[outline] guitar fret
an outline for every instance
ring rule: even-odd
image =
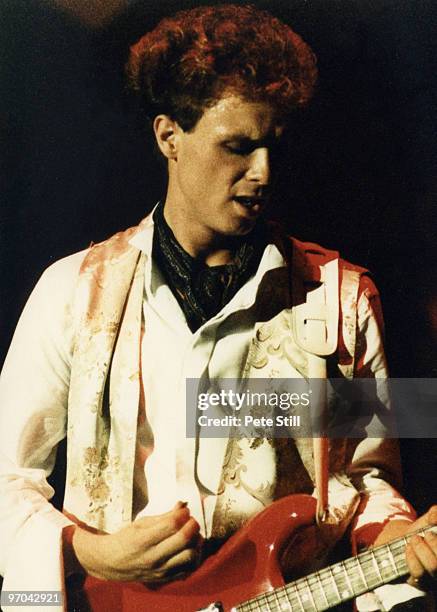
[[[362,590],[364,584],[362,578],[357,570],[357,565],[355,559],[348,559],[343,562],[344,568],[347,574],[346,576],[347,580],[347,587],[345,590],[345,594],[350,592],[350,596],[355,595]]]
[[[305,609],[302,603],[301,597],[300,596],[298,587],[296,587],[295,592],[296,590],[297,599],[300,607],[303,612],[305,612]]]
[[[259,609],[263,610],[268,610],[269,612],[272,610],[269,603],[269,598],[271,598],[271,593],[267,594],[267,593],[262,596],[263,601],[264,599],[266,604],[267,604],[267,608],[264,607]]]
[[[407,574],[408,572],[408,568],[406,560],[405,552],[405,548],[402,549],[404,550],[398,551],[398,552],[396,556],[397,558],[397,566],[400,567],[399,574],[400,575]]]
[[[275,589],[271,592],[265,593],[260,595],[245,602],[236,607],[237,610],[241,610],[243,612],[246,610],[249,612],[269,612],[277,609],[276,603],[274,609],[270,605],[272,597],[276,597]]]
[[[321,612],[329,609],[340,603],[394,580],[408,572],[405,554],[405,547],[408,542],[408,537],[402,537],[388,544],[370,550],[314,573],[282,587],[260,595],[233,608],[241,612]],[[417,533],[425,533],[429,529],[423,529]],[[437,527],[432,529],[437,533]]]
[[[335,580],[330,567],[318,571],[319,580],[323,591],[323,598],[329,609],[334,605],[338,604],[341,600]]]
[[[284,587],[283,590],[284,595],[287,601],[286,602],[289,607],[287,608],[282,608],[285,610],[290,610],[294,607],[296,602],[301,610],[305,612],[305,609],[302,604],[297,587],[295,583]]]
[[[382,558],[378,559],[377,554],[369,554],[368,561],[369,565],[366,570],[366,574],[368,579],[368,588],[365,590],[370,590],[376,588],[385,582],[389,579],[394,579],[390,572],[384,577],[383,573],[383,569],[387,567],[388,562],[384,555]],[[362,592],[365,592],[364,588]]]
[[[256,598],[256,603],[255,603],[257,612],[258,611],[263,609],[260,604],[261,604],[262,599],[264,599],[264,595],[261,595]]]
[[[381,576],[378,565],[376,559],[372,553],[368,552],[365,556],[360,557],[360,566],[363,573],[364,577],[361,581],[363,586],[357,589],[357,594],[365,592],[373,589],[381,585]]]
[[[394,559],[394,557],[391,549],[389,545],[388,547],[388,554],[391,562],[393,566],[394,570],[396,574],[398,573],[398,569]]]
[[[312,612],[317,609],[311,589],[307,578],[302,578],[304,579],[299,580],[296,586],[297,586],[298,591],[301,590],[299,597],[304,611]],[[307,602],[310,607],[307,607]]]
[[[348,585],[350,592],[351,596],[352,595],[354,594],[354,590],[348,574],[347,569],[344,562],[343,561],[340,565],[342,568],[346,578],[346,581]]]
[[[301,612],[314,612],[314,607],[312,603],[306,579],[301,579],[297,581],[289,584],[279,590],[284,592],[288,602],[292,605],[293,610],[296,609],[295,606],[299,607]],[[306,606],[307,602],[311,607],[309,608]]]
[[[382,581],[382,576],[380,572],[377,560],[373,550],[371,550],[371,555],[372,561],[376,570],[377,575],[379,580]]]
[[[348,582],[345,578],[344,570],[338,563],[337,566],[330,566],[316,573],[319,575],[314,574],[317,578],[317,585],[322,592],[323,598],[323,610],[332,608],[334,606],[342,602],[344,596],[349,597],[349,586]],[[339,580],[336,579],[333,572],[332,567],[338,571],[342,572],[340,577],[338,576]],[[340,592],[340,588],[343,592],[343,598]]]
[[[302,604],[297,588],[295,588],[295,595],[293,595],[291,600],[287,594],[287,600],[289,604],[292,604],[292,607],[289,609],[296,610],[295,606],[296,602],[298,603],[299,607],[302,612],[305,612],[305,608]]]
[[[279,609],[283,612],[288,612],[286,611],[292,612],[292,603],[289,598],[288,595],[287,591],[284,589],[278,596]],[[281,595],[284,598],[281,602]],[[279,594],[279,589],[278,592]]]
[[[318,609],[325,610],[330,608],[341,600],[338,596],[338,590],[336,586],[332,588],[333,579],[328,568],[315,573],[308,577],[308,582],[313,590],[313,594],[316,596]],[[330,596],[332,592],[334,599]]]
[[[393,580],[399,576],[399,573],[395,565],[395,571],[393,571],[392,563],[391,563],[389,555],[387,553],[388,547],[384,547],[378,550],[378,548],[374,549],[374,553],[379,567],[383,582],[389,582]]]
[[[407,570],[407,566],[405,554],[405,547],[407,546],[408,542],[406,538],[404,536],[401,540],[402,544],[403,544],[402,563],[401,568],[402,566],[403,570]]]
[[[336,593],[338,600],[338,602],[341,602],[342,599],[336,582],[335,577],[331,568],[330,566],[328,569],[330,574],[331,580],[331,581],[334,585]]]
[[[344,575],[342,567],[340,563],[336,563],[338,564],[334,565],[331,571],[334,580],[336,592],[338,597],[338,600],[341,601],[343,600],[343,594],[347,586]]]
[[[315,574],[319,588],[323,596],[323,598],[326,604],[329,608],[329,602],[326,595],[321,579],[319,572],[318,572]]]
[[[363,571],[363,569],[360,562],[360,558],[358,557],[356,557],[355,566],[358,567],[361,579],[367,591],[370,588],[367,581]]]
[[[305,580],[305,582],[307,586],[308,592],[309,592],[312,603],[316,611],[318,610],[317,606],[314,599],[308,577],[306,577]]]
[[[280,597],[278,589],[274,589],[269,595],[270,598],[274,598],[276,603],[276,607],[279,607],[280,610],[284,612],[288,610],[292,611],[291,610],[291,605],[287,604],[288,607],[284,607],[283,603],[281,603]]]

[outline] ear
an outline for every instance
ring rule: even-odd
[[[178,145],[178,137],[181,129],[177,123],[167,115],[159,115],[154,119],[153,126],[155,136],[159,149],[166,158],[175,160],[177,159]]]

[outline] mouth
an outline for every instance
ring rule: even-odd
[[[248,210],[255,212],[260,212],[264,207],[266,203],[266,198],[264,197],[245,195],[235,196],[233,199],[234,201],[243,206]]]

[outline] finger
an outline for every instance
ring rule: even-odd
[[[425,567],[427,571],[433,578],[437,578],[437,535],[431,532],[427,532],[424,537],[424,540],[428,547],[431,552],[428,562]]]
[[[425,571],[432,575],[435,575],[437,568],[437,559],[436,555],[437,547],[437,537],[430,533],[426,538],[415,536],[411,538],[409,545],[411,548],[412,553],[407,558],[407,562],[411,559],[414,571],[412,573],[413,577],[420,577]],[[419,571],[419,564],[421,568]]]
[[[178,553],[169,559],[160,567],[154,570],[152,576],[149,569],[143,578],[143,581],[154,584],[160,584],[185,577],[197,567],[200,557],[197,550],[193,548],[186,549]]]
[[[135,523],[137,526],[142,527],[143,526],[147,528],[149,526],[157,523],[162,520],[172,516],[175,511],[185,508],[187,508],[187,502],[178,501],[173,508],[169,511],[165,513],[157,515],[145,516],[136,520]]]
[[[412,524],[410,531],[416,531],[424,528],[430,525],[437,524],[437,505],[434,505],[423,515]]]
[[[417,581],[422,577],[424,573],[424,569],[419,559],[416,554],[411,542],[407,545],[405,554],[409,572],[410,574],[410,579],[407,581],[414,586],[417,586]]]
[[[152,547],[157,545],[161,542],[178,533],[190,519],[190,513],[187,507],[174,509],[168,514],[161,516],[161,518],[152,524],[138,522],[137,528],[142,529],[143,531],[144,542],[147,547]]]
[[[199,564],[200,556],[197,548],[186,548],[168,559],[160,568],[166,575],[174,575],[182,572],[187,573],[191,571]]]
[[[153,554],[158,563],[164,564],[169,558],[186,549],[195,546],[199,537],[199,524],[191,517],[176,533],[164,539],[154,547]]]
[[[435,505],[431,507],[427,513],[428,520],[428,524],[432,525],[437,524],[437,505]]]
[[[430,543],[430,535],[428,538],[418,537],[414,537],[413,548],[417,557],[422,565],[425,571],[432,575],[433,575],[436,570],[437,562],[436,556],[432,547]]]

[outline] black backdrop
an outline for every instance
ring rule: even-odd
[[[435,107],[437,94],[436,14],[433,0],[276,0],[253,3],[269,10],[291,24],[310,43],[319,58],[320,78],[317,98],[295,133],[278,184],[278,204],[273,212],[295,236],[341,250],[344,257],[370,268],[382,293],[386,322],[388,355],[393,376],[435,376],[437,372],[437,265],[434,255],[436,178],[433,172],[437,156]],[[4,356],[19,313],[31,288],[48,263],[139,221],[163,193],[163,173],[152,152],[150,137],[139,132],[129,112],[123,85],[123,68],[129,44],[164,15],[202,2],[177,1],[89,2],[61,0],[2,0],[0,4],[1,97],[0,101],[1,157],[1,316],[0,359]],[[403,440],[402,449],[407,494],[421,511],[437,499],[437,486],[431,477],[437,473],[437,443],[432,440]]]

